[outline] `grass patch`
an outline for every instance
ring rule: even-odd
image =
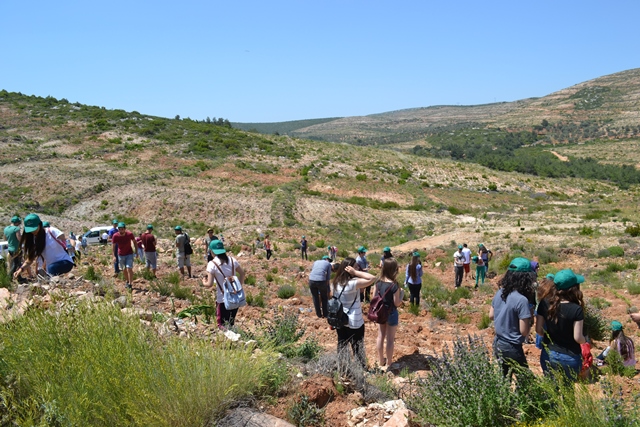
[[[434,317],[440,320],[446,320],[447,316],[447,314],[446,310],[442,307],[438,305],[433,307],[432,307],[430,311],[433,317]]]
[[[489,327],[491,323],[491,320],[488,314],[486,313],[482,313],[482,314],[478,327],[480,330],[485,329]]]
[[[628,284],[627,285],[627,289],[630,295],[639,295],[640,293],[640,283],[630,283]]]
[[[283,285],[278,288],[277,293],[278,298],[283,299],[288,299],[294,296],[295,294],[295,289],[293,286],[289,285]]]

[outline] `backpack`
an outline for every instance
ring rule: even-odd
[[[219,265],[214,260],[213,262],[216,266],[224,278],[223,284],[219,283],[216,276],[214,273],[214,278],[216,281],[220,290],[223,294],[223,302],[226,310],[233,310],[246,305],[246,299],[244,291],[238,278],[235,274],[234,265],[234,259],[230,258],[232,268],[232,272],[231,276],[225,276]]]
[[[385,298],[389,290],[393,288],[392,284],[385,292],[381,297],[379,290],[380,289],[376,289],[377,293],[371,300],[368,314],[367,318],[372,321],[379,324],[386,324],[391,310],[389,306],[385,302]]]
[[[348,324],[349,321],[348,316],[345,312],[342,302],[341,303],[340,298],[346,286],[344,286],[341,291],[337,298],[334,294],[328,302],[327,307],[327,320],[328,324],[336,329],[338,329]],[[353,307],[358,296],[358,293],[356,293],[356,297],[350,307],[349,310]]]
[[[184,251],[185,255],[189,255],[193,254],[193,250],[191,245],[190,243],[190,239],[187,233],[184,233],[185,235]]]

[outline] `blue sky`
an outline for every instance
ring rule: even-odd
[[[0,89],[38,95],[166,117],[220,117],[239,122],[265,122],[374,114],[398,109],[447,104],[470,105],[542,96],[587,80],[640,66],[640,38],[637,31],[640,2],[628,0],[615,2],[593,1],[371,1],[178,1],[6,1],[0,2]]]

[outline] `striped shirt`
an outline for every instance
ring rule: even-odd
[[[359,291],[356,286],[357,279],[352,279],[347,282],[343,292],[343,285],[338,284],[334,295],[337,296],[342,292],[342,294],[339,298],[348,316],[349,320],[347,327],[353,329],[359,329],[364,323],[363,315],[359,295]]]

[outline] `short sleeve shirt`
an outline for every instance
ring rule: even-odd
[[[545,318],[545,323],[548,339],[544,341],[549,347],[550,350],[557,352],[576,356],[581,354],[580,344],[575,341],[573,332],[574,330],[574,322],[584,320],[584,313],[581,306],[572,302],[566,303],[560,303],[556,321],[550,320],[548,312],[549,306],[547,300],[542,300],[539,304],[537,313]]]
[[[309,280],[320,282],[325,282],[331,279],[331,263],[326,260],[318,260],[313,263],[311,271],[309,275]]]
[[[239,269],[239,263],[235,258],[229,257],[229,263],[223,264],[221,260],[217,257],[213,260],[208,262],[206,271],[214,275],[213,286],[216,286],[216,300],[219,304],[223,302],[223,294],[221,290],[221,284],[224,283],[224,278],[233,274]],[[222,273],[219,271],[222,270]]]
[[[352,329],[359,329],[364,323],[361,305],[359,295],[359,291],[356,287],[357,279],[350,279],[344,287],[344,291],[342,285],[337,285],[337,288],[334,294],[336,296],[340,295],[340,300],[348,316],[349,320],[348,327]]]
[[[519,321],[532,318],[531,312],[527,298],[514,290],[507,297],[505,302],[502,298],[502,289],[499,289],[492,300],[492,306],[494,310],[494,323],[496,335],[500,340],[513,344],[522,344],[527,338],[521,335]]]
[[[391,311],[397,310],[394,301],[394,295],[399,289],[397,284],[389,282],[379,281],[376,282],[376,286],[378,294],[382,297],[389,288],[391,288],[386,294],[384,298],[385,304],[391,308]]]
[[[17,251],[20,246],[17,236],[17,234],[20,230],[20,226],[11,225],[4,228],[4,234],[7,240],[8,246],[8,250],[13,253]]]
[[[184,256],[184,245],[187,237],[186,233],[182,233],[178,235],[177,235],[175,241],[177,245],[177,254]]]
[[[464,263],[464,257],[463,255],[460,251],[456,251],[453,256],[454,260],[454,266],[457,267],[462,267]]]
[[[155,236],[151,233],[143,233],[141,237],[143,247],[145,252],[156,252],[156,240]]]
[[[405,275],[407,283],[415,285],[421,284],[422,282],[421,278],[422,278],[423,273],[421,264],[417,264],[416,267],[416,277],[415,281],[410,277],[409,270],[410,265],[407,265],[405,273]]]
[[[368,262],[365,255],[358,255],[356,259],[356,263],[361,271],[366,271],[366,270],[368,266]]]
[[[118,246],[118,256],[124,256],[128,255],[133,254],[133,251],[131,242],[135,243],[135,238],[132,232],[126,231],[124,235],[120,234],[119,232],[114,234],[112,237],[113,244]]]

